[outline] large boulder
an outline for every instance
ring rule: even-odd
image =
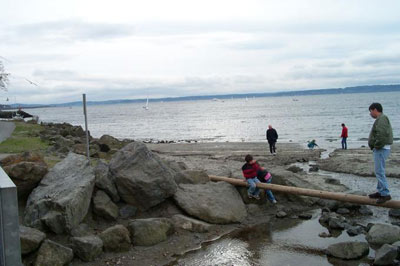
[[[396,258],[398,254],[398,250],[397,246],[390,245],[388,244],[384,244],[381,248],[376,251],[376,255],[374,261],[374,265],[393,265]]]
[[[103,246],[105,251],[116,252],[128,251],[130,249],[131,245],[130,235],[128,230],[125,226],[121,225],[115,225],[103,231],[99,236],[103,242]]]
[[[163,218],[150,218],[148,219],[140,219],[134,220],[128,224],[128,228],[131,234],[132,242],[134,245],[143,246],[149,246],[154,245],[160,242],[167,240],[168,236],[173,232],[173,228],[172,224],[169,219]]]
[[[237,222],[241,222],[246,217],[247,213],[245,206],[240,195],[234,186],[225,182],[209,182],[205,184],[181,184],[174,196],[174,198],[178,205],[189,214],[207,222],[219,224],[223,224]]]
[[[97,236],[87,236],[83,237],[73,237],[71,238],[71,242],[72,248],[75,254],[81,259],[86,262],[93,261],[96,257],[102,253],[103,243],[103,241]]]
[[[61,266],[68,265],[72,261],[73,257],[73,251],[69,248],[57,243],[50,240],[45,240],[39,249],[37,257],[34,266]]]
[[[400,227],[388,224],[384,224],[378,223],[372,226],[368,232],[366,236],[366,240],[371,244],[376,245],[391,244],[395,242],[400,240]]]
[[[110,220],[114,220],[118,217],[119,211],[118,206],[112,202],[109,196],[104,192],[100,190],[98,190],[93,198],[93,209],[96,214],[106,219]]]
[[[94,173],[85,156],[70,153],[65,159],[54,166],[47,175],[43,178],[38,187],[33,190],[28,199],[24,219],[26,225],[37,228],[47,227],[55,233],[60,234],[66,231],[68,232],[82,221],[88,212],[95,181]]]
[[[174,180],[174,175],[173,170],[166,166],[158,156],[147,149],[143,143],[138,142],[134,142],[127,145],[116,153],[113,156],[109,166],[111,174],[115,181],[120,197],[126,202],[142,210],[146,210],[162,202],[167,198],[173,195],[177,191],[177,186]]]
[[[326,252],[327,254],[341,259],[345,259],[347,260],[360,258],[369,254],[369,247],[368,243],[362,242],[341,242],[343,243],[338,243],[330,245],[327,249]]]
[[[19,227],[19,231],[21,247],[21,254],[24,255],[32,252],[39,248],[39,247],[42,242],[46,237],[46,234],[36,229],[20,225]]]
[[[95,183],[96,187],[104,191],[111,197],[114,202],[118,202],[120,199],[116,186],[114,181],[109,173],[109,166],[100,160],[99,160],[97,165],[94,170],[96,179]]]
[[[4,170],[12,180],[17,187],[18,197],[24,197],[28,196],[31,192],[38,184],[48,171],[47,166],[43,159],[40,155],[27,152],[22,154],[9,156],[3,159],[0,163]]]

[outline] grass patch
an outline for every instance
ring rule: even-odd
[[[15,122],[16,127],[10,138],[0,143],[0,153],[18,153],[28,151],[42,152],[46,150],[49,146],[46,142],[42,141],[39,137],[39,132],[43,129],[41,125],[21,122]]]

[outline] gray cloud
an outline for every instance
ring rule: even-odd
[[[59,21],[54,21],[30,24],[27,24],[16,26],[8,30],[12,31],[16,38],[27,39],[38,39],[45,38],[51,40],[59,40],[71,42],[74,41],[101,40],[111,39],[125,37],[133,35],[135,31],[133,26],[128,24],[118,24],[96,23],[91,23],[78,20],[63,20]],[[13,34],[8,33],[8,37]]]
[[[368,55],[362,56],[353,60],[352,63],[357,66],[369,66],[396,65],[400,65],[400,54],[378,54]]]

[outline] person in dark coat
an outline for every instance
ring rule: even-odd
[[[266,132],[266,139],[268,140],[270,151],[271,154],[276,155],[276,147],[275,145],[277,141],[278,137],[277,131],[273,128],[272,129],[272,125],[268,125],[268,130]]]

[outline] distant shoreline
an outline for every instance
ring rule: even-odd
[[[210,95],[196,96],[169,97],[148,99],[151,101],[156,102],[190,101],[199,100],[228,99],[236,98],[267,97],[297,96],[325,95],[340,94],[365,93],[390,92],[400,92],[400,84],[395,84],[391,85],[372,85],[348,87],[342,88],[320,89],[306,90],[292,91],[288,91],[257,93],[233,94]],[[60,107],[81,106],[83,102],[79,101],[71,102],[57,104],[48,104],[44,105],[19,103],[8,105],[3,105],[1,109],[5,110],[14,109],[19,107],[24,108],[37,108]],[[100,101],[88,101],[86,105],[97,105],[116,104],[135,103],[146,102],[145,98],[141,99],[124,99]]]

